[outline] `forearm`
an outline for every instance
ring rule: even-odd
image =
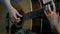
[[[58,25],[54,25],[54,27],[56,30],[58,34],[60,34],[60,26]]]
[[[56,30],[58,34],[60,34],[60,27],[58,23],[54,23],[56,24],[52,24],[55,29]]]
[[[5,6],[8,10],[9,11],[13,10],[14,9],[12,5],[11,4],[10,0],[4,0],[4,4]]]

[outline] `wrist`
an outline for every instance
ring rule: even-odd
[[[58,25],[58,21],[54,21],[53,23],[52,21],[52,25]]]

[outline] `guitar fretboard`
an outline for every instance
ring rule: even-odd
[[[23,16],[25,20],[28,19],[37,17],[43,14],[44,10],[43,9],[39,9],[34,11],[24,14]]]

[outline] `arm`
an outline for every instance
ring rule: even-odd
[[[60,34],[60,27],[58,23],[55,25],[54,23],[53,25],[56,30],[58,33],[59,34]]]
[[[56,10],[55,5],[52,1],[53,8],[52,6],[53,10],[51,8],[49,4],[47,6],[46,4],[45,10],[45,14],[53,27],[55,28],[58,33],[59,34],[60,34],[60,27],[58,23],[59,13],[58,11],[56,14]]]
[[[22,17],[22,15],[20,15],[16,9],[11,5],[10,0],[4,0],[4,4],[8,11],[10,20],[13,22],[14,22],[18,23],[20,20],[21,19],[16,16]]]
[[[60,34],[60,25],[58,24],[58,20],[57,23],[54,19],[54,22],[52,19],[52,23],[51,21],[53,27],[54,27],[58,34]],[[54,24],[53,25],[53,23],[54,23]]]
[[[11,4],[10,1],[11,0],[4,0],[4,4],[9,11],[10,9],[10,11],[14,9]]]

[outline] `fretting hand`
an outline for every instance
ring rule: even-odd
[[[51,24],[57,24],[58,23],[59,13],[58,12],[56,13],[56,7],[55,7],[55,4],[52,2],[52,9],[51,8],[50,4],[46,5],[44,13],[45,12],[45,14],[50,22]],[[53,9],[53,10],[52,10]]]
[[[55,4],[53,2],[52,5],[53,6],[52,9],[51,8],[49,4],[48,5],[46,5],[44,12],[53,27],[56,29],[56,31],[58,32],[58,34],[60,34],[60,27],[58,23],[58,18],[59,18],[59,12],[56,12],[56,7],[55,7]],[[52,9],[53,9],[53,10]]]

